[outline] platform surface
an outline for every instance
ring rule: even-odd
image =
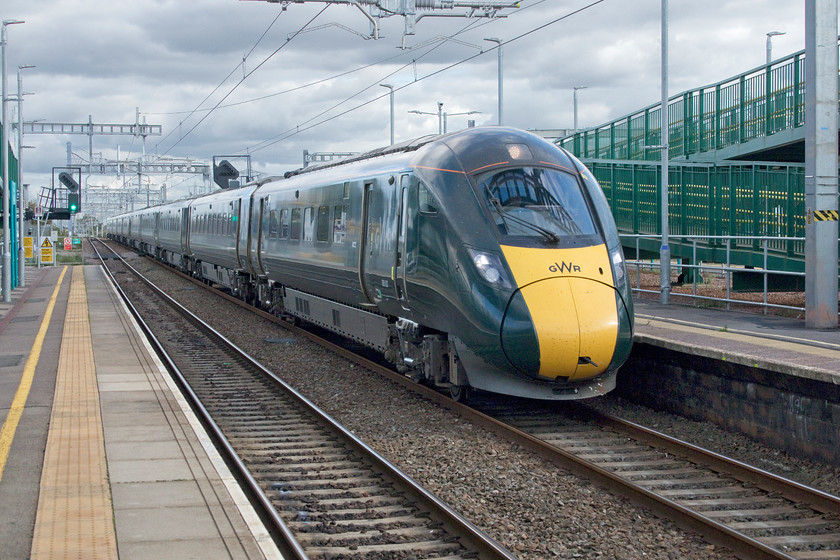
[[[16,508],[0,508],[0,558],[111,558],[132,559],[173,558],[244,559],[281,557],[247,500],[175,387],[98,266],[76,266],[27,271],[28,282],[0,312],[0,415],[6,435],[7,460],[0,474],[0,503],[16,503]],[[21,408],[21,386],[30,385]]]
[[[635,310],[635,340],[696,355],[720,359],[784,374],[840,384],[840,329],[813,329],[806,327],[804,320],[737,311],[693,307],[674,304],[665,305],[637,298],[634,302]]]

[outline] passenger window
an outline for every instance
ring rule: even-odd
[[[314,232],[314,223],[315,215],[313,207],[308,207],[304,209],[303,230],[303,241],[312,241]]]
[[[418,194],[419,209],[422,214],[435,214],[438,212],[437,203],[432,194],[424,184],[420,184]]]
[[[340,205],[334,207],[333,232],[333,243],[339,244],[344,243],[344,239],[346,234],[346,225],[347,205]]]
[[[269,216],[269,238],[277,238],[279,231],[278,223],[276,210],[271,210]]]
[[[316,239],[320,242],[329,242],[329,229],[330,225],[329,218],[329,208],[326,206],[321,206],[318,208],[317,229]]]
[[[301,210],[298,208],[294,208],[291,213],[291,226],[290,231],[291,239],[296,240],[300,240],[301,226]]]
[[[279,224],[280,228],[279,237],[282,239],[289,239],[289,213],[288,209],[282,209],[280,213]]]

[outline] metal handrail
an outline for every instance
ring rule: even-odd
[[[805,51],[802,50],[770,63],[756,67],[733,77],[671,96],[668,106],[669,154],[671,158],[715,150],[804,125],[804,69]],[[650,160],[659,158],[659,153],[646,150],[646,146],[661,144],[661,105],[657,103],[618,118],[599,126],[579,131],[555,142],[581,158]]]
[[[692,290],[691,294],[671,292],[671,297],[681,297],[699,301],[715,301],[725,303],[726,309],[730,309],[731,304],[759,306],[763,308],[763,313],[767,314],[769,309],[783,309],[804,312],[806,308],[769,302],[769,276],[787,276],[805,278],[805,273],[774,269],[769,264],[769,242],[778,241],[793,243],[806,241],[803,237],[756,236],[694,235],[673,236],[693,245],[692,260],[690,264],[672,263],[672,268],[686,269],[696,272],[691,275]],[[626,258],[627,268],[635,268],[636,273],[635,286],[631,286],[633,292],[659,294],[659,289],[654,290],[641,288],[641,273],[644,268],[657,271],[657,279],[660,266],[659,260],[645,260],[638,258],[641,253],[640,240],[645,239],[660,240],[661,236],[653,234],[620,234],[625,248],[632,246],[628,241],[634,241],[635,259]],[[752,274],[759,274],[763,276],[762,302],[732,298],[731,282],[733,272]],[[763,252],[763,268],[749,268],[732,264],[731,249],[734,243],[739,241],[756,242],[761,245]],[[725,274],[726,288],[726,296],[722,298],[698,294],[698,277],[702,276],[703,271]],[[700,263],[696,259],[698,242],[710,241],[722,242],[726,248],[726,261],[722,263]]]

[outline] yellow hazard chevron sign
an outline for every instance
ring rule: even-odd
[[[838,221],[838,210],[815,210],[813,214],[815,221]]]

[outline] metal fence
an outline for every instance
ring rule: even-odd
[[[775,268],[800,272],[804,271],[804,242],[789,242],[790,239],[804,238],[807,218],[805,206],[803,166],[794,164],[757,164],[750,162],[727,165],[672,163],[669,169],[669,230],[676,241],[671,245],[674,258],[691,258],[691,247],[680,239],[690,236],[707,240],[698,249],[702,260],[719,262],[726,247],[720,240],[729,238],[738,252],[732,256],[738,265],[762,266],[762,249],[759,238],[777,239],[769,243],[770,259]],[[660,184],[660,165],[645,162],[592,160],[585,162],[601,186],[609,202],[619,231],[630,234],[659,234],[661,223]],[[650,241],[641,248],[658,254],[658,245]]]
[[[672,263],[671,269],[680,275],[673,278],[671,297],[689,299],[699,306],[703,302],[714,302],[730,309],[733,304],[762,308],[766,315],[770,309],[781,309],[805,313],[804,298],[801,293],[793,298],[802,300],[802,305],[791,304],[790,299],[774,298],[771,294],[770,284],[773,277],[784,277],[799,279],[804,285],[805,273],[773,269],[770,247],[785,244],[804,244],[804,238],[767,236],[693,236],[682,240],[693,248],[693,258],[688,262]],[[621,235],[624,246],[628,271],[631,275],[632,288],[635,293],[659,294],[659,276],[660,262],[655,259],[644,259],[642,246],[647,242],[661,243],[661,237],[653,235]],[[733,248],[745,244],[758,245],[762,248],[763,266],[754,268],[736,264],[731,257],[734,253]],[[698,259],[698,247],[712,243],[725,246],[724,257],[721,262],[704,262]],[[752,275],[761,280],[752,284],[761,285],[761,289],[742,292],[740,296],[733,297],[733,275]],[[709,281],[714,277],[722,280],[722,284]],[[650,282],[642,283],[647,271]]]

